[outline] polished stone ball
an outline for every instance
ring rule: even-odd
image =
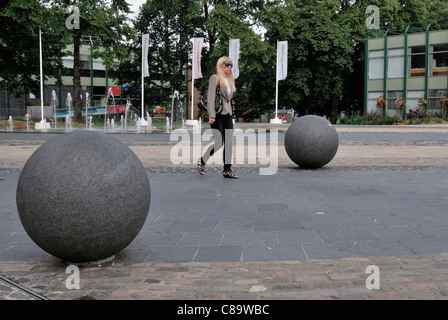
[[[337,152],[339,144],[339,138],[337,132],[330,122],[322,117],[311,115],[301,117],[292,123],[288,129],[285,136],[284,143],[286,151],[290,159],[299,166],[303,168],[315,169],[323,167],[333,159]]]
[[[147,217],[150,205],[150,186],[148,176],[141,162],[133,152],[121,142],[110,136],[90,131],[76,131],[71,133],[56,136],[36,150],[26,163],[18,181],[16,199],[19,216],[25,230],[32,240],[45,251],[67,262],[79,263],[92,262],[111,259],[133,241],[141,229]]]

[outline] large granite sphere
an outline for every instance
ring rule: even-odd
[[[133,152],[121,142],[107,135],[86,131],[79,131],[67,134],[59,135],[37,149],[27,161],[19,178],[16,199],[19,216],[25,230],[32,240],[45,251],[67,262],[84,263],[109,260],[132,242],[140,231],[147,217],[150,205],[150,188],[148,176],[141,162]]]
[[[339,144],[339,140],[337,132],[330,122],[322,117],[311,115],[301,117],[292,123],[288,129],[285,136],[284,143],[286,151],[290,159],[299,166],[304,168],[315,169],[320,168],[328,163],[333,159],[337,152]]]

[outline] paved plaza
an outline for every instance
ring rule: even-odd
[[[99,266],[80,267],[80,289],[67,289],[66,281],[70,274],[66,272],[67,265],[36,246],[25,232],[18,217],[15,195],[20,172],[29,157],[43,143],[55,137],[57,133],[32,133],[0,132],[0,275],[5,277],[49,299],[76,299],[87,297],[98,299],[422,299],[448,299],[448,125],[404,126],[335,126],[340,140],[338,152],[329,164],[318,170],[299,169],[288,157],[282,144],[288,125],[236,124],[241,131],[267,129],[268,136],[278,129],[278,169],[274,175],[259,175],[264,163],[243,163],[233,165],[239,180],[224,179],[217,164],[207,165],[204,177],[197,173],[195,164],[171,164],[170,153],[177,144],[168,133],[112,134],[135,152],[146,168],[151,185],[151,206],[146,222],[136,239],[112,261]],[[36,299],[20,290],[0,281],[0,299]],[[380,272],[380,289],[368,289],[366,267],[374,265]],[[110,195],[119,194],[120,190],[110,190]]]

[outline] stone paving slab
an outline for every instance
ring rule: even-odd
[[[127,255],[120,255],[114,262],[104,265],[79,268],[80,289],[67,289],[66,282],[71,273],[66,271],[68,266],[49,256],[45,259],[25,262],[0,262],[0,269],[12,280],[51,300],[86,299],[117,300],[155,299],[160,300],[179,300],[183,301],[211,299],[218,300],[294,300],[336,299],[373,300],[423,299],[442,300],[448,299],[448,253],[422,254],[422,255],[326,259],[307,259],[235,262],[159,262],[129,263]],[[0,298],[8,300],[32,300],[36,299],[0,281]],[[366,283],[371,283],[369,277],[373,274],[366,271],[367,267],[374,265],[379,267],[379,289],[368,289]]]
[[[304,170],[296,167],[287,157],[279,140],[279,166],[277,174],[270,176],[259,176],[260,164],[235,166],[240,180],[222,180],[218,165],[209,165],[205,176],[201,177],[191,165],[171,166],[169,152],[175,143],[167,141],[167,136],[145,136],[118,135],[139,157],[146,168],[151,182],[152,198],[149,216],[141,232],[130,246],[121,252],[111,264],[81,269],[82,287],[77,290],[68,290],[65,285],[67,266],[43,251],[30,240],[19,221],[15,204],[15,189],[21,169],[28,158],[49,136],[45,134],[30,140],[28,135],[11,134],[12,140],[7,139],[8,134],[0,134],[0,274],[53,299],[71,299],[89,296],[98,299],[261,299],[446,299],[448,275],[446,195],[448,190],[448,126],[419,127],[337,127],[341,140],[337,155],[330,164],[319,170]],[[365,268],[370,265],[377,265],[381,271],[381,290],[367,290]],[[21,292],[0,282],[0,299],[28,299]]]

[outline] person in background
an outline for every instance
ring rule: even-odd
[[[199,160],[197,166],[199,173],[203,176],[207,160],[222,147],[224,147],[223,154],[224,166],[222,174],[224,178],[239,179],[233,172],[231,167],[232,157],[232,146],[233,126],[233,118],[231,100],[235,91],[236,91],[234,78],[232,69],[233,65],[232,61],[229,57],[223,56],[218,61],[216,67],[216,74],[212,75],[209,80],[209,85],[206,99],[210,102],[215,102],[216,88],[219,82],[220,86],[220,95],[223,102],[223,111],[216,115],[214,103],[208,103],[207,108],[210,126],[213,130],[214,140],[214,144],[210,146]],[[226,135],[230,142],[226,144]]]

